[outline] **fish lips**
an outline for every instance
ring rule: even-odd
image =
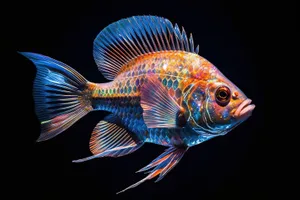
[[[234,118],[239,119],[245,119],[251,116],[252,114],[253,109],[254,111],[255,105],[250,103],[253,101],[251,99],[247,99],[241,103],[236,110],[233,115]]]

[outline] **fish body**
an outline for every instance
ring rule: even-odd
[[[115,79],[111,82],[103,84],[91,84],[92,96],[91,102],[94,110],[103,110],[111,112],[119,117],[126,128],[131,131],[137,134],[139,138],[147,142],[168,146],[172,145],[172,141],[179,142],[188,146],[192,146],[201,142],[202,140],[200,135],[192,132],[180,131],[172,129],[156,128],[148,129],[143,120],[142,114],[143,110],[140,104],[140,89],[147,80],[149,76],[155,76],[160,83],[165,86],[168,93],[179,105],[182,105],[183,99],[182,91],[189,85],[200,80],[207,82],[214,79],[218,71],[213,65],[199,55],[191,53],[179,51],[167,51],[165,52],[157,52],[142,56],[133,60],[124,66],[122,68]]]
[[[138,149],[145,143],[152,143],[168,147],[164,153],[138,172],[148,171],[148,176],[122,191],[135,187],[145,181],[158,176],[157,181],[161,180],[180,160],[189,148],[215,137],[224,135],[247,119],[255,107],[242,91],[229,80],[211,63],[206,59],[198,55],[199,47],[194,48],[194,44],[192,36],[188,39],[184,29],[180,31],[177,25],[173,26],[171,22],[164,18],[152,16],[135,16],[112,23],[99,33],[94,42],[94,58],[100,72],[110,81],[105,83],[94,83],[87,80],[75,70],[69,66],[52,58],[38,54],[21,52],[37,66],[37,73],[34,84],[34,95],[36,112],[41,124],[41,134],[38,141],[43,141],[51,139],[61,133],[91,111],[107,111],[111,113],[99,122],[93,130],[90,141],[90,149],[93,155],[88,157],[73,161],[77,163],[101,157],[118,157],[130,154]]]

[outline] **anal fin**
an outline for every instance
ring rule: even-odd
[[[136,183],[117,193],[118,194],[124,192],[129,189],[136,187],[147,180],[149,180],[159,175],[158,179],[154,182],[157,182],[161,180],[171,169],[175,167],[182,157],[187,150],[187,148],[182,148],[170,147],[162,154],[151,162],[150,164],[136,172],[141,172],[150,173],[145,178]],[[149,170],[151,171],[146,171]]]
[[[132,153],[138,149],[142,146],[144,142],[138,139],[135,134],[125,129],[121,124],[119,118],[112,114],[106,117],[101,121],[97,124],[92,133],[90,140],[90,150],[95,155],[81,159],[72,161],[77,163],[82,162],[96,158],[103,157],[118,157],[126,155]]]

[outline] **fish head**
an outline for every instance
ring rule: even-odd
[[[199,81],[193,84],[188,90],[185,101],[186,103],[188,121],[191,127],[197,132],[204,132],[217,135],[222,135],[227,133],[251,116],[252,112],[256,106],[250,103],[252,102],[238,87],[225,77],[222,73],[217,70],[215,73],[214,78],[205,82]]]

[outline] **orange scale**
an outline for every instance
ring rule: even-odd
[[[171,97],[174,97],[175,96],[175,92],[172,87],[171,89],[170,87],[169,91],[169,95],[170,93]]]

